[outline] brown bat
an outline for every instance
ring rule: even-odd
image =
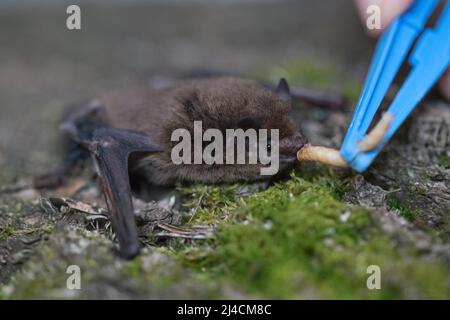
[[[238,181],[252,181],[270,178],[260,174],[261,164],[234,165],[224,164],[175,165],[171,159],[171,151],[174,144],[171,140],[171,134],[176,129],[183,128],[192,131],[194,121],[202,121],[204,130],[214,128],[223,131],[227,129],[279,129],[280,173],[295,163],[297,151],[307,144],[307,140],[295,125],[291,115],[291,98],[287,82],[282,78],[277,88],[268,88],[255,81],[233,77],[221,77],[202,79],[180,80],[164,88],[158,89],[143,87],[107,94],[89,102],[86,106],[69,115],[62,125],[62,129],[71,142],[66,165],[60,174],[65,174],[81,153],[87,150],[92,156],[100,179],[113,227],[119,243],[121,256],[131,258],[139,253],[139,244],[133,209],[129,176],[129,172],[140,175],[153,185],[172,185],[177,182],[226,183]]]

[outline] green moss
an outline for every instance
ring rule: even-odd
[[[9,224],[8,224],[3,227],[0,228],[0,241],[4,241],[5,240],[11,236],[15,235],[17,231],[15,227],[13,225]]]
[[[18,236],[26,234],[30,234],[36,232],[42,232],[48,234],[53,230],[54,225],[50,224],[43,224],[42,226],[34,228],[26,228],[22,229],[19,227],[12,224],[8,224],[1,228],[0,229],[0,241],[3,241],[9,238],[9,237]]]
[[[27,262],[27,269],[28,273],[26,275],[19,273],[12,279],[11,284],[13,284],[14,290],[10,298],[15,299],[31,299],[48,295],[46,294],[52,290],[63,288],[66,283],[67,274],[65,273],[65,269],[68,265],[63,266],[61,262],[62,261],[55,251],[45,244],[39,253],[39,259],[33,258]],[[42,265],[42,257],[45,257],[49,263]]]
[[[239,205],[239,201],[236,201],[235,194],[240,185],[236,184],[230,185],[215,186],[199,185],[195,185],[187,187],[179,187],[178,190],[184,195],[188,197],[183,206],[191,209],[191,214],[187,217],[185,222],[189,225],[215,225],[219,221],[227,220],[229,212],[234,209]]]
[[[173,250],[169,248],[156,248],[150,253],[145,253],[136,258],[132,261],[126,261],[121,269],[121,273],[126,277],[136,280],[144,285],[151,284],[152,290],[156,290],[161,297],[165,298],[174,298],[173,293],[171,296],[165,297],[165,292],[174,291],[181,297],[191,297],[211,298],[211,299],[220,297],[219,292],[219,288],[215,282],[211,281],[201,273],[193,272],[178,262]]]
[[[0,287],[0,300],[6,300],[8,298],[8,294],[6,293],[4,288],[2,287]]]
[[[450,169],[450,157],[446,154],[448,153],[443,152],[442,153],[438,155],[437,160],[440,165],[447,169]]]
[[[350,191],[350,183],[351,177],[341,177],[332,169],[328,166],[316,163],[303,163],[301,170],[299,170],[294,174],[293,172],[292,177],[300,176],[306,182],[312,183],[318,187],[328,191],[333,195],[336,200],[341,200],[345,192]]]
[[[227,222],[220,223],[216,238],[206,243],[179,250],[178,256],[185,264],[216,281],[237,284],[252,295],[268,298],[296,298],[316,296],[322,298],[406,298],[411,297],[450,298],[450,290],[448,286],[449,273],[444,265],[423,261],[411,247],[400,249],[378,229],[370,211],[359,207],[350,207],[339,199],[346,185],[330,173],[315,176],[311,173],[302,178],[293,175],[289,181],[278,184],[265,191],[257,193],[245,199],[239,199],[241,205],[232,205],[227,199]],[[366,286],[368,275],[366,271],[369,265],[379,265],[382,273],[382,290],[368,290]],[[216,193],[213,209],[204,201],[201,209],[205,212],[218,210],[215,206],[219,197]]]
[[[406,219],[410,221],[414,221],[417,217],[418,215],[418,211],[399,199],[394,195],[388,195],[387,200],[387,204],[389,208],[394,210],[398,210],[402,216]]]

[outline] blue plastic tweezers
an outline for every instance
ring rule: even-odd
[[[428,20],[438,4],[439,0],[416,0],[406,12],[394,21],[379,40],[365,84],[351,122],[340,150],[341,155],[353,169],[359,172],[365,171],[408,116],[442,75],[450,64],[450,0],[446,5],[436,25],[432,28],[423,30]],[[359,150],[358,143],[365,137],[375,115],[401,65],[406,58],[416,39],[416,44],[409,57],[411,71],[388,110],[393,117],[388,130],[379,144],[372,150],[363,152]]]

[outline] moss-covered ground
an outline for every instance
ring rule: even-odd
[[[446,298],[450,296],[449,280],[450,273],[446,265],[421,259],[412,246],[400,247],[382,232],[372,216],[370,209],[349,205],[340,200],[346,184],[334,175],[331,171],[323,170],[321,175],[292,175],[288,181],[281,182],[268,189],[245,198],[231,198],[230,188],[222,187],[199,187],[193,193],[195,198],[202,194],[201,206],[191,224],[210,222],[217,225],[218,231],[214,239],[203,244],[185,245],[172,249],[180,261],[198,272],[223,281],[232,281],[254,295],[267,298],[303,298],[313,296],[320,298],[379,298],[386,299],[412,297],[435,298]],[[378,265],[382,272],[382,290],[368,290],[366,284],[368,276],[367,269],[371,265]]]

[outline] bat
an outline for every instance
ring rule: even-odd
[[[129,260],[137,255],[140,247],[134,215],[129,178],[129,173],[137,174],[153,185],[168,186],[178,182],[225,183],[240,181],[255,181],[271,178],[260,174],[261,164],[246,164],[238,165],[216,164],[176,165],[171,160],[171,150],[174,144],[170,136],[175,129],[183,128],[192,131],[194,121],[202,121],[204,129],[213,128],[221,130],[232,129],[279,129],[280,173],[284,171],[296,163],[298,150],[307,144],[307,140],[291,118],[292,100],[288,83],[282,78],[277,87],[270,88],[255,81],[236,77],[211,77],[202,79],[187,79],[179,80],[157,89],[150,86],[135,87],[103,94],[67,115],[60,128],[68,140],[65,164],[58,172],[36,179],[35,186],[40,187],[61,183],[65,174],[81,159],[91,156],[100,180],[113,228],[119,243],[121,256]]]

